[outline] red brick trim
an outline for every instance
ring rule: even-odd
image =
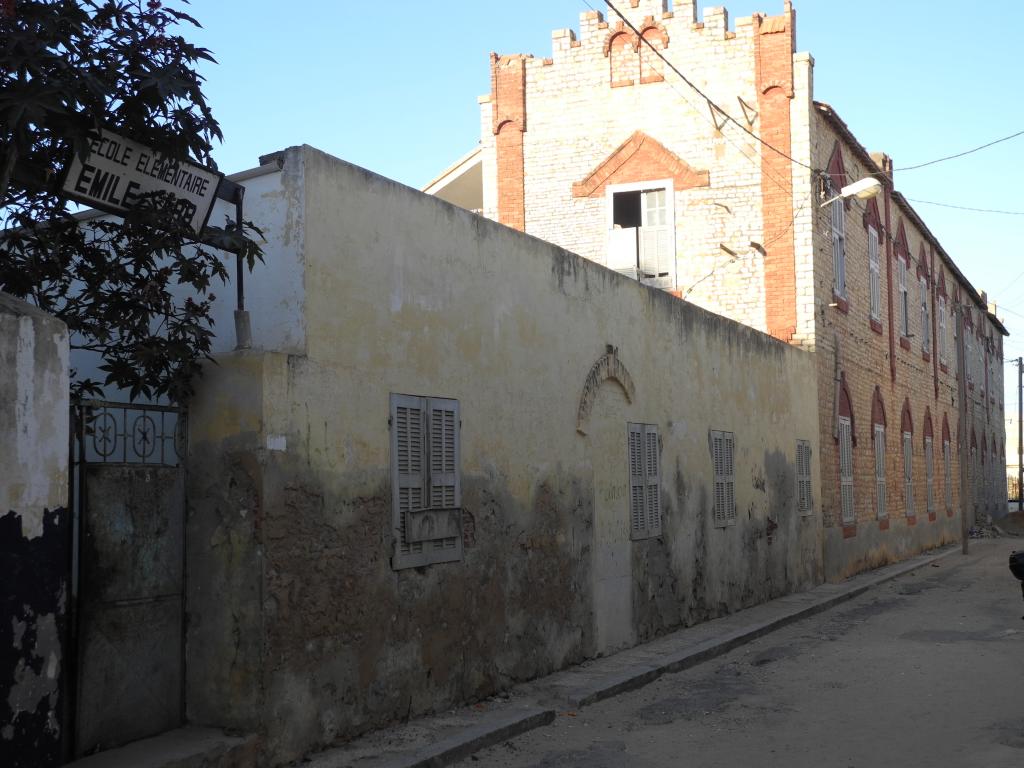
[[[523,148],[523,134],[526,130],[526,60],[522,55],[500,57],[491,53],[492,103],[492,129],[496,137],[496,156],[498,187],[498,221],[525,232],[525,174]]]
[[[855,537],[857,532],[857,526],[856,523],[848,525],[843,525],[842,530],[843,538],[846,539]]]
[[[908,351],[911,349],[911,344],[909,338],[901,336],[899,342],[902,348]]]
[[[922,360],[927,363],[931,361],[931,357],[930,353],[926,350],[922,350]]]
[[[610,84],[611,89],[612,88],[627,87],[635,85],[635,81],[631,79],[623,79],[619,80],[613,80]]]
[[[916,526],[917,520],[916,515],[914,516],[908,516],[906,517],[906,521],[908,526]]]
[[[845,371],[841,371],[840,374],[837,412],[838,416],[844,416],[850,418],[851,432],[851,442],[853,446],[857,446],[857,438],[856,421],[852,406],[852,401],[845,376]],[[838,436],[836,436],[836,442],[838,442]]]
[[[838,193],[841,188],[847,185],[848,178],[843,161],[841,147],[838,138],[835,142],[826,170],[832,185],[834,188],[834,193]],[[852,203],[850,199],[844,199],[844,209],[849,210]]]
[[[871,411],[872,425],[876,425],[887,426],[887,420],[884,402],[879,385],[876,385],[872,395]]]
[[[872,318],[869,318],[869,325],[871,330],[879,334],[883,334],[883,328],[881,322]]]
[[[656,74],[647,75],[640,77],[640,84],[646,84],[660,82],[664,82],[664,76],[659,73],[654,73]]]
[[[583,179],[572,186],[572,197],[586,197],[595,198],[603,196],[607,185],[672,178],[675,191],[710,186],[709,171],[697,171],[659,142],[641,131],[636,131]]]
[[[888,518],[883,518],[878,521],[879,526],[879,530],[885,531],[890,529],[890,522]]]
[[[863,225],[866,231],[869,226],[874,227],[880,239],[884,236],[877,201],[873,198],[868,200],[863,217]]]
[[[832,301],[835,305],[835,308],[840,312],[844,314],[849,314],[849,304],[847,299],[838,295],[834,291],[833,293]]]
[[[937,520],[937,516],[935,512],[932,512],[928,513],[928,521],[930,522],[934,522]]]
[[[913,434],[914,430],[911,408],[909,398],[905,398],[901,413],[901,432],[908,432]]]
[[[946,510],[946,516],[950,518],[954,517],[955,511],[951,508]]]
[[[942,373],[947,374],[949,373],[948,368],[948,366],[944,363],[939,362],[939,368]]]
[[[797,325],[795,248],[793,220],[794,206],[791,162],[778,152],[761,152],[761,199],[764,243],[770,243],[764,258],[765,317],[768,334],[789,343],[795,333]],[[783,15],[772,17],[753,16],[756,27],[754,33],[755,80],[760,120],[760,135],[785,154],[792,155],[792,130],[790,110],[793,96],[793,54],[795,50],[795,16],[789,5]]]

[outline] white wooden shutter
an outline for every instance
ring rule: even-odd
[[[843,522],[848,524],[855,522],[853,486],[852,447],[852,426],[849,417],[839,417],[839,449],[840,471],[841,512]]]
[[[933,456],[933,439],[930,437],[925,437],[925,454],[927,491],[926,502],[926,510],[929,515],[934,514],[934,492],[933,485],[934,479]]]
[[[906,515],[909,517],[914,516],[913,488],[912,481],[912,434],[909,432],[903,432],[903,452],[904,476],[906,507]]]
[[[937,320],[938,332],[937,344],[939,357],[940,362],[944,364],[948,358],[946,354],[947,348],[946,315],[945,299],[940,297],[937,310],[938,314]]]
[[[878,231],[872,226],[868,226],[869,259],[870,297],[870,318],[880,322],[881,312],[880,264],[879,253],[879,244]]]
[[[846,297],[845,266],[845,202],[840,198],[831,204],[831,219],[834,277],[833,287],[836,294],[841,297]]]
[[[457,560],[462,558],[461,518],[460,427],[458,401],[393,394],[390,398],[391,422],[393,521],[395,544],[394,568],[414,567]],[[442,534],[432,538],[421,533],[424,528]]]
[[[641,227],[640,232],[640,279],[645,284],[662,288],[674,288],[674,256],[670,245],[671,233],[667,225],[658,227]]]
[[[636,538],[644,538],[647,534],[647,525],[645,495],[646,479],[644,461],[644,430],[642,424],[628,423],[628,451],[630,487],[629,506],[631,537]]]
[[[899,324],[900,336],[910,336],[910,299],[907,294],[906,283],[906,261],[897,256],[896,259],[896,270],[899,286]]]
[[[657,536],[661,534],[660,469],[660,456],[658,432],[656,425],[644,425],[644,455],[646,495],[647,527],[648,535]]]
[[[875,469],[876,491],[876,510],[878,519],[883,519],[887,517],[885,465],[885,426],[876,423],[874,430]]]
[[[947,512],[952,510],[951,462],[951,450],[949,441],[943,441],[944,483],[945,501],[945,505]]]
[[[633,279],[638,279],[638,228],[621,228],[609,230],[609,247],[607,263],[607,267]]]

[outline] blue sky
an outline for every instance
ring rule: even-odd
[[[213,51],[220,64],[204,68],[207,96],[225,133],[225,144],[214,154],[223,171],[232,172],[255,166],[259,155],[303,142],[418,188],[479,141],[478,96],[489,92],[489,52],[549,55],[551,30],[578,26],[578,14],[589,9],[583,0],[391,0],[382,3],[365,0],[247,0],[193,0],[191,11],[205,28],[188,36]],[[1024,100],[1021,96],[1020,30],[1024,28],[1023,0],[991,0],[977,4],[954,0],[795,0],[799,48],[815,57],[815,99],[830,102],[868,149],[888,152],[898,168],[948,155],[1024,129]],[[970,280],[998,301],[1010,332],[1006,356],[1024,355],[1024,259],[1021,254],[1024,217],[988,215],[916,204],[916,208]],[[1024,173],[1024,136],[968,157],[896,176],[896,185],[908,198],[1024,212],[1019,180]],[[783,0],[733,0],[725,3],[732,18],[757,12],[780,13]],[[1007,411],[1016,407],[1016,392],[1007,391]],[[1008,381],[1016,382],[1015,370],[1007,367]]]

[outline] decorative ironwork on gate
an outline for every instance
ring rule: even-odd
[[[120,403],[97,400],[84,400],[75,404],[74,408],[79,450],[78,462],[93,464],[141,464],[157,466],[179,466],[185,455],[187,442],[185,413],[179,407],[148,404]]]

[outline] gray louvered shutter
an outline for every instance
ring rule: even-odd
[[[906,515],[909,517],[915,514],[914,507],[912,477],[912,436],[910,432],[903,432],[903,450],[904,476],[906,507]]]
[[[734,451],[734,437],[733,433],[727,432],[723,434],[723,441],[725,465],[726,485],[726,516],[728,521],[735,521],[736,517],[735,490]]]
[[[855,523],[853,485],[852,448],[852,425],[850,419],[846,417],[839,417],[839,447],[841,498],[841,515],[844,523]]]
[[[797,440],[797,460],[796,464],[798,499],[798,512],[802,515],[809,515],[812,511],[811,456],[810,442],[803,440]]]
[[[459,438],[460,422],[458,400],[428,398],[429,457],[429,496],[431,509],[459,509],[461,505],[460,452]],[[435,550],[453,550],[459,547],[462,537],[444,535],[430,542]]]
[[[934,514],[935,510],[934,505],[934,490],[933,486],[934,482],[933,451],[933,438],[925,437],[925,454],[927,491],[926,500],[926,510],[929,515]]]
[[[876,513],[879,520],[887,517],[886,482],[885,473],[885,429],[883,425],[876,424],[874,430],[875,469],[876,491]]]
[[[392,394],[390,400],[391,419],[393,528],[396,545],[396,556],[421,555],[423,546],[421,542],[409,543],[406,539],[406,527],[410,512],[425,508],[426,468],[424,464],[426,424],[425,399],[408,395]]]
[[[660,457],[657,427],[653,425],[644,425],[644,441],[645,489],[648,535],[657,536],[661,534],[660,473]]]
[[[726,512],[727,484],[724,469],[725,462],[724,457],[724,440],[723,433],[719,431],[711,431],[711,444],[714,481],[714,525],[719,526],[726,525],[727,517]]]
[[[628,423],[628,449],[630,492],[629,499],[630,527],[632,538],[642,538],[647,534],[646,499],[645,489],[646,481],[644,457],[644,426],[640,424]]]

